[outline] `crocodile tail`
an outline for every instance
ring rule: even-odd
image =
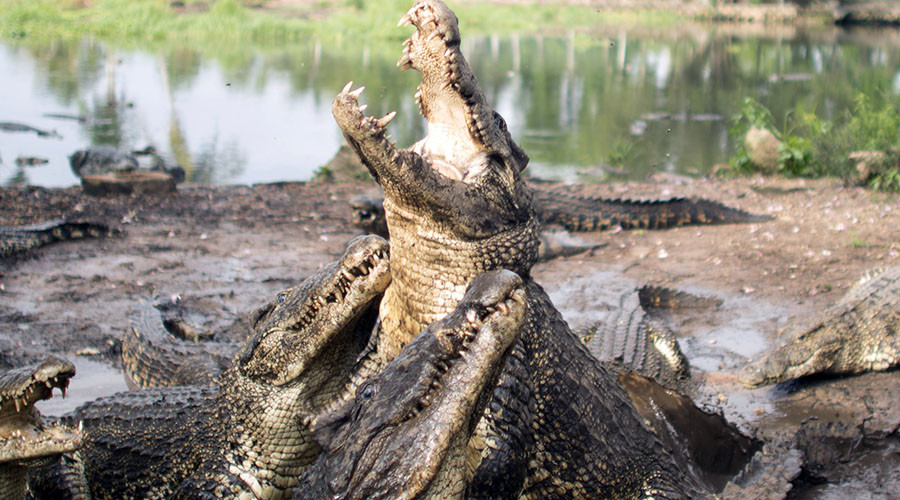
[[[754,214],[713,201],[701,198],[676,198],[653,200],[612,199],[568,197],[557,197],[543,208],[536,199],[537,208],[542,222],[559,224],[571,231],[588,231],[603,230],[619,226],[623,229],[661,229],[689,225],[722,224],[735,223],[762,222],[772,220],[771,216]]]
[[[102,237],[121,234],[121,230],[113,229],[104,224],[85,221],[67,221],[60,219],[55,219],[39,223],[20,226],[0,226],[0,258],[9,258],[55,242],[78,239]]]
[[[756,453],[740,474],[727,484],[723,490],[717,497],[722,500],[744,500],[749,498],[763,500],[780,500],[785,498],[792,488],[792,481],[799,476],[803,463],[803,453],[795,448],[788,448],[769,443]]]

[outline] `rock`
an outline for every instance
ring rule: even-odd
[[[752,127],[747,133],[744,140],[744,147],[751,162],[765,174],[772,174],[776,173],[778,168],[779,150],[782,143],[776,138],[772,132],[767,129]]]
[[[103,196],[123,194],[132,195],[163,195],[175,192],[177,183],[171,174],[164,172],[115,172],[106,174],[86,175],[82,176],[82,186],[85,193],[95,196]]]
[[[850,172],[850,183],[857,185],[866,185],[872,172],[872,166],[884,162],[887,156],[883,151],[871,150],[869,151],[858,151],[849,153],[848,157],[848,161],[854,167]]]

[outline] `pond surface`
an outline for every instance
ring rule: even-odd
[[[779,126],[786,112],[812,111],[829,120],[846,112],[858,92],[897,94],[900,83],[900,35],[895,31],[842,31],[830,28],[809,32],[790,27],[774,28],[697,25],[679,29],[613,28],[539,36],[465,36],[463,48],[489,99],[508,122],[513,133],[532,158],[531,175],[561,179],[642,179],[657,171],[697,176],[726,161],[735,148],[727,130],[744,97],[753,97],[772,109]],[[69,169],[68,154],[92,145],[111,145],[127,151],[152,145],[166,158],[185,167],[189,181],[207,183],[252,183],[308,179],[336,153],[342,139],[329,111],[332,98],[349,79],[365,86],[370,115],[399,111],[389,131],[405,147],[421,137],[424,128],[412,101],[419,75],[395,69],[400,43],[376,47],[323,46],[314,41],[277,48],[234,47],[227,43],[214,50],[180,46],[121,48],[92,40],[43,42],[25,39],[0,41],[0,113],[0,122],[19,122],[57,134],[44,138],[32,132],[0,132],[0,184],[25,183],[47,186],[69,186],[79,181]],[[46,165],[18,166],[19,157],[44,157]]]

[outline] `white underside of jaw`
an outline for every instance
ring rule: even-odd
[[[429,161],[434,170],[444,176],[457,181],[467,182],[483,169],[481,167],[484,162],[477,160],[484,155],[481,150],[475,146],[468,134],[467,128],[464,123],[460,125],[428,122],[428,132],[426,137],[414,144],[411,149]]]

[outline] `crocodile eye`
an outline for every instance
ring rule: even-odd
[[[507,130],[507,126],[505,121],[499,113],[495,112],[493,118],[496,126],[502,130],[505,131]]]
[[[286,291],[281,293],[279,293],[276,300],[277,300],[277,303],[282,304],[285,302],[287,295]]]
[[[372,384],[368,384],[361,390],[360,395],[363,400],[368,400],[374,397],[377,391],[376,387]]]

